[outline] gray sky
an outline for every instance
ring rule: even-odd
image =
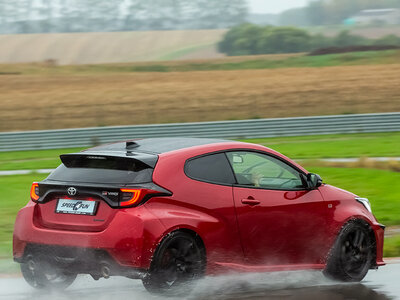
[[[290,8],[299,7],[305,6],[309,1],[310,0],[247,0],[249,1],[250,11],[253,13],[278,13]]]

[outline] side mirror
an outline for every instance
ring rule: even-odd
[[[308,187],[310,190],[315,189],[321,186],[323,182],[323,181],[320,175],[312,173],[308,173],[310,174],[307,174],[307,183]]]
[[[243,157],[239,155],[234,155],[232,161],[233,159],[233,163],[236,164],[242,164],[243,162]]]

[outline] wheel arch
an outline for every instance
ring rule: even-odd
[[[377,248],[377,239],[371,223],[370,223],[368,219],[367,219],[362,216],[353,216],[344,221],[338,233],[332,246],[328,256],[327,261],[331,255],[331,253],[333,250],[344,228],[349,224],[354,223],[352,224],[357,224],[368,227],[368,232],[372,242],[373,242],[372,249],[373,250],[372,255],[371,265],[375,267],[376,266]]]
[[[164,233],[159,239],[154,249],[153,253],[151,257],[151,261],[152,263],[154,257],[157,253],[157,251],[164,240],[171,236],[173,234],[181,232],[190,235],[196,242],[201,249],[203,253],[204,262],[207,266],[207,251],[203,238],[194,229],[186,227],[174,227],[176,228],[172,228]]]

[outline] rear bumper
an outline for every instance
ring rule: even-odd
[[[106,251],[98,249],[82,248],[59,246],[53,246],[34,244],[27,244],[24,251],[24,256],[13,259],[19,263],[25,263],[31,260],[38,262],[45,262],[50,263],[51,266],[73,273],[80,274],[89,274],[97,279],[102,277],[117,276],[123,276],[135,279],[143,279],[147,272],[143,270],[126,266],[122,266],[113,259]]]
[[[16,261],[22,261],[29,251],[30,247],[35,246],[73,247],[81,249],[90,249],[87,251],[95,251],[100,250],[108,254],[118,265],[144,270],[149,268],[152,255],[159,240],[165,230],[164,226],[143,206],[134,208],[119,210],[115,215],[105,230],[98,232],[84,232],[45,228],[34,224],[33,220],[34,208],[36,204],[30,202],[27,206],[20,210],[16,220],[13,239],[13,256]]]

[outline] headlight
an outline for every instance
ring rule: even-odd
[[[360,203],[363,204],[366,209],[371,213],[372,213],[371,205],[368,199],[367,198],[363,198],[358,197],[354,198]]]

